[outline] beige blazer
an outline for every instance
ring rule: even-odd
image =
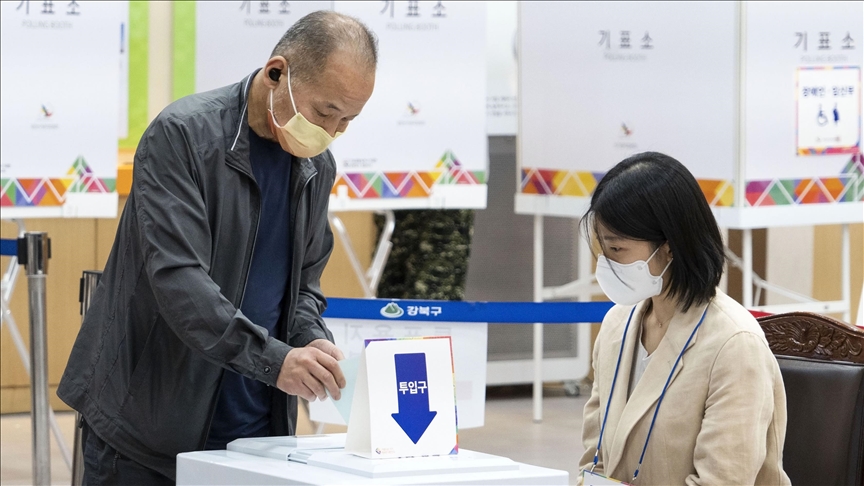
[[[786,396],[778,365],[756,320],[737,302],[719,291],[708,307],[704,322],[693,338],[675,371],[659,411],[636,485],[789,485],[790,480],[783,470],[782,455],[786,426]],[[611,402],[598,465],[595,471],[622,481],[631,482],[644,445],[658,399],[675,361],[705,309],[705,304],[675,316],[628,401],[627,396],[630,372],[646,301],[637,305],[626,337],[617,382]],[[605,317],[593,351],[594,385],[583,415],[583,441],[586,451],[581,459],[580,468],[591,468],[612,383],[624,329],[633,306],[615,306]]]

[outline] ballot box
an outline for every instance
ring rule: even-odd
[[[337,484],[355,485],[406,484],[503,484],[567,485],[569,480],[568,472],[518,463],[507,458],[463,449],[454,455],[385,459],[368,459],[344,451],[344,434],[331,434],[324,436],[276,437],[241,439],[230,444],[227,450],[183,453],[177,456],[177,486],[206,485],[314,485]]]

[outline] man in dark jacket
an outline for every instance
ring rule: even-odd
[[[83,415],[85,484],[170,484],[174,478],[177,453],[220,447],[239,437],[294,434],[298,396],[311,400],[340,395],[345,380],[336,361],[342,357],[321,317],[326,304],[319,280],[334,245],[327,218],[328,199],[337,168],[327,146],[363,108],[373,89],[378,50],[374,35],[358,20],[332,12],[315,12],[298,21],[283,36],[266,65],[237,84],[181,99],[167,107],[147,129],[136,151],[133,188],[124,209],[112,251],[57,391],[60,398]]]

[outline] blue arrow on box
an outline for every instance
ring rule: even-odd
[[[409,354],[395,354],[396,384],[398,399],[398,412],[391,414],[394,419],[414,444],[418,442],[438,413],[429,409],[428,383],[427,378],[426,357],[425,353],[411,353]]]

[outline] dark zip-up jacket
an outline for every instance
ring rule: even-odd
[[[310,159],[296,158],[290,174],[290,221],[259,221],[261,199],[249,158],[247,95],[255,72],[239,84],[183,98],[167,107],[148,127],[135,154],[133,187],[123,212],[111,254],[77,338],[57,392],[62,400],[83,414],[92,431],[125,456],[175,479],[176,454],[204,448],[225,368],[275,387],[285,356],[291,349],[321,338],[333,340],[321,317],[327,303],[320,289],[320,277],[334,245],[327,217],[329,195],[335,178],[335,164],[329,151]],[[291,269],[282,317],[281,336],[272,336],[242,315],[240,308],[259,225],[290,224]],[[277,391],[273,395],[271,425],[274,435],[294,434],[297,410],[296,398]]]

